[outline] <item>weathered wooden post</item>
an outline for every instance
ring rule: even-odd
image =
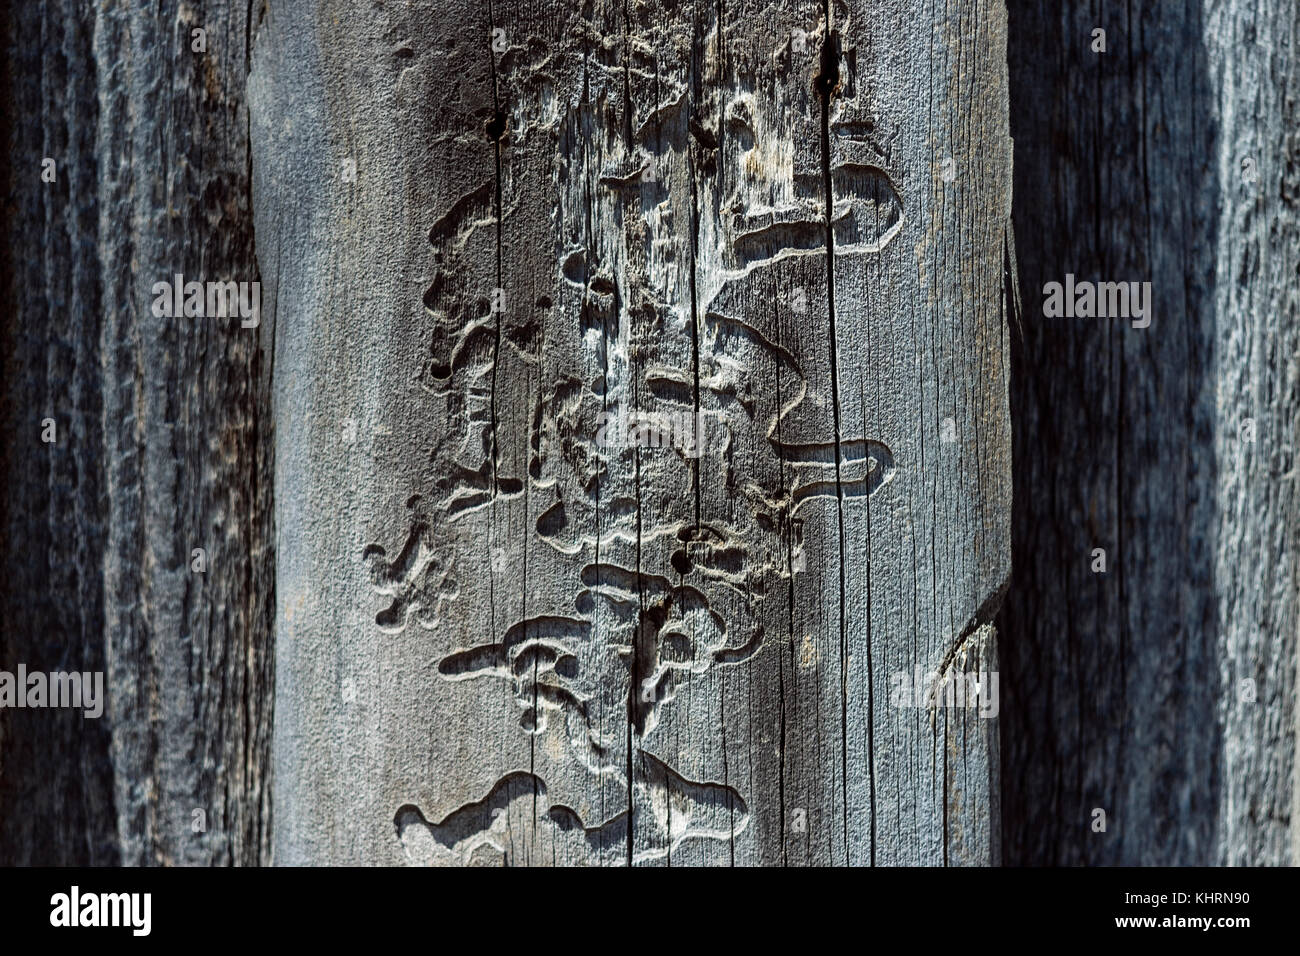
[[[990,863],[998,861],[996,644],[989,620],[1008,575],[1009,447],[1005,270],[1010,189],[1004,14],[1000,4],[551,4],[456,3],[353,11],[348,5],[304,0],[273,6],[256,37],[250,86],[258,258],[275,322],[277,641],[275,852],[277,862],[566,863]],[[958,709],[926,705],[938,673],[980,675],[981,697]]]
[[[159,315],[152,308],[155,282],[258,282],[252,227],[248,117],[244,97],[251,5],[212,0],[200,3],[96,4],[50,1],[8,5],[0,14],[5,63],[0,126],[7,152],[6,235],[0,273],[0,401],[3,559],[0,563],[0,669],[99,671],[106,679],[106,709],[94,720],[65,709],[6,709],[0,712],[0,864],[247,864],[268,861],[273,572],[270,391],[264,325],[210,315]]]
[[[1011,7],[1017,226],[1020,242],[1026,331],[1014,377],[1013,416],[1016,422],[1016,581],[1007,607],[1005,669],[1009,862],[1067,865],[1278,865],[1297,860],[1296,682],[1300,571],[1295,458],[1300,402],[1296,293],[1300,243],[1296,134],[1300,80],[1294,48],[1300,14],[1295,4],[1137,4],[1129,17],[1029,0],[1012,0]],[[1043,287],[1069,274],[1082,282],[1149,281],[1152,306],[1142,325],[1116,318],[1044,317]]]

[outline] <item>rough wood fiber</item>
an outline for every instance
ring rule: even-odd
[[[269,858],[267,759],[269,753],[272,578],[269,391],[257,330],[241,328],[238,319],[154,317],[152,285],[181,273],[189,280],[257,281],[249,200],[248,122],[243,95],[251,28],[248,4],[166,2],[157,4],[32,4],[6,22],[7,80],[20,117],[7,131],[13,223],[6,245],[5,375],[6,503],[3,614],[4,665],[107,670],[108,708],[100,722],[71,711],[10,712],[0,752],[0,850],[6,862],[255,863]],[[40,443],[40,419],[58,422],[58,444]],[[57,184],[40,181],[42,156],[58,160]],[[190,570],[195,547],[206,551],[207,572]],[[206,53],[191,49],[194,28],[206,29]],[[43,237],[44,260],[30,257],[32,237]]]
[[[1025,340],[1014,365],[1012,411],[1016,427],[1015,581],[1004,617],[1003,787],[1008,862],[1048,864],[1274,864],[1295,862],[1295,689],[1297,614],[1296,428],[1300,405],[1297,322],[1300,258],[1297,46],[1300,9],[1293,2],[1076,4],[1012,0],[1010,57],[1016,166],[1016,221],[1025,308]],[[1043,318],[1043,285],[1068,273],[1087,280],[1151,280],[1154,318],[1145,330],[1120,320]],[[1107,53],[1090,50],[1094,28],[1107,30]],[[1092,573],[1094,548],[1106,549],[1107,573]],[[1105,833],[1092,831],[1095,808],[1108,814]],[[1247,418],[1255,423],[1256,441],[1242,441]],[[1241,680],[1254,680],[1254,701],[1241,691]]]
[[[0,667],[12,673],[21,662],[35,669],[104,670],[102,553],[105,536],[102,467],[102,396],[97,372],[102,290],[94,240],[98,214],[95,147],[96,98],[93,77],[78,70],[92,60],[93,14],[80,3],[15,4],[0,13],[4,48],[0,118],[6,154],[5,241],[0,244],[0,315],[3,403],[0,450],[3,565],[0,574]],[[0,710],[0,862],[11,864],[110,864],[118,861],[108,720],[86,721],[72,712],[48,709]],[[42,418],[55,417],[61,439],[54,445],[41,444]],[[42,183],[41,164],[45,155],[58,158],[56,183]]]
[[[250,86],[258,256],[275,316],[277,631],[275,854],[279,863],[991,863],[998,859],[996,722],[965,711],[897,706],[890,692],[901,672],[996,670],[996,642],[989,623],[1008,574],[1010,487],[1004,266],[1011,191],[1002,4],[856,3],[809,3],[369,4],[300,0],[271,5],[256,40]],[[621,412],[701,415],[701,455],[673,447],[602,447],[600,414]]]

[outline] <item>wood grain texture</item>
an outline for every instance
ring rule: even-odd
[[[1295,862],[1295,690],[1298,571],[1295,455],[1300,375],[1297,359],[1297,41],[1300,13],[1294,4],[1099,4],[1064,12],[1060,4],[1012,0],[1010,55],[1016,166],[1016,224],[1025,306],[1025,345],[1015,353],[1012,412],[1016,427],[1015,584],[1002,622],[1007,691],[1003,738],[1007,861],[1046,864],[1275,864]],[[1120,320],[1043,318],[1042,288],[1070,273],[1087,280],[1149,280],[1154,308],[1151,327],[1139,330]],[[1108,571],[1092,573],[1094,548],[1106,549]],[[1107,31],[1107,52],[1091,51],[1094,28]],[[1105,833],[1091,830],[1094,808],[1109,816]],[[1241,440],[1247,418],[1255,422],[1256,441]],[[1255,700],[1241,693],[1241,680],[1254,681]]]
[[[0,576],[0,668],[13,673],[20,662],[35,669],[104,670],[102,553],[105,539],[102,459],[102,397],[97,370],[102,294],[94,236],[99,216],[94,129],[98,106],[91,77],[72,80],[74,65],[91,60],[94,17],[79,4],[16,5],[2,12],[4,53],[2,126],[7,154],[5,199],[6,239],[0,246],[2,432],[3,572]],[[108,721],[87,721],[64,710],[0,710],[0,863],[109,864],[119,861]],[[55,417],[60,441],[42,444],[42,419]],[[55,183],[41,181],[42,158],[58,158]]]
[[[1300,414],[1297,8],[1284,1],[1066,4],[999,2],[756,0],[534,2],[281,0],[85,4],[46,0],[0,8],[6,237],[0,244],[0,535],[0,668],[106,670],[110,700],[102,720],[54,709],[0,710],[0,863],[867,864],[1283,864],[1298,859],[1296,423]],[[152,284],[175,277],[263,282],[261,323],[151,315]],[[1045,318],[1042,287],[1065,278],[1152,282],[1154,321]],[[1002,678],[998,718],[916,699]]]
[[[889,864],[998,862],[997,722],[967,711],[904,705],[891,691],[902,674],[996,672],[997,642],[989,622],[1008,578],[1010,494],[1006,270],[1011,183],[1002,5],[670,3],[372,5],[301,1],[272,5],[257,37],[249,86],[259,261],[275,316],[277,658],[275,856],[279,863]],[[602,413],[701,420],[699,455],[677,441],[617,447],[601,441]]]
[[[195,281],[257,281],[249,193],[248,123],[243,94],[251,27],[248,4],[205,3],[29,5],[6,22],[7,81],[23,117],[7,130],[14,223],[6,248],[6,359],[18,374],[5,376],[6,474],[6,559],[3,585],[4,664],[52,670],[74,666],[107,672],[108,709],[99,722],[65,710],[8,716],[0,784],[0,851],[6,862],[255,863],[269,858],[267,773],[271,702],[271,440],[267,366],[258,332],[233,319],[154,316],[152,284],[181,275]],[[40,443],[40,419],[49,415],[60,425],[57,445]],[[56,184],[40,180],[43,156],[59,162]],[[207,571],[190,569],[194,548],[206,551]],[[206,51],[192,49],[195,28],[206,29]],[[22,245],[43,236],[43,260]]]

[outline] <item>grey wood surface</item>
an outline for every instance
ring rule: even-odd
[[[591,4],[587,8],[458,2],[422,9],[305,2],[274,4],[257,35],[249,84],[257,251],[274,319],[277,581],[274,843],[277,863],[985,863],[998,861],[996,721],[969,710],[905,706],[890,693],[901,673],[996,671],[996,639],[988,622],[1008,578],[1010,490],[1005,274],[1010,187],[1004,16],[999,5],[837,4],[830,21],[820,4]],[[601,412],[701,416],[700,449],[601,446]]]
[[[1297,56],[1300,10],[1294,3],[1089,5],[1013,0],[1009,5],[1017,232],[1025,312],[1023,348],[1014,351],[1012,417],[1016,424],[1015,580],[1003,619],[1005,684],[1003,785],[1008,862],[1079,864],[1280,864],[1296,862],[1295,697],[1298,617],[1296,431],[1300,405],[1297,312],[1300,224],[1297,220]],[[1044,318],[1042,285],[1068,273],[1092,280],[1152,282],[1152,324],[1143,330],[1121,320]],[[1093,29],[1106,29],[1107,52],[1092,52]],[[1095,548],[1106,549],[1107,571],[1092,572]],[[1091,829],[1096,809],[1108,814],[1105,833]]]
[[[0,131],[8,156],[0,266],[0,563],[0,668],[105,670],[109,705],[99,720],[56,709],[0,710],[0,863],[1278,864],[1296,861],[1297,414],[1299,410],[1296,5],[1282,1],[1103,4],[924,2],[409,3],[296,0],[81,4],[47,0],[0,9]],[[1043,316],[1043,284],[1069,275],[1091,281],[1151,281],[1153,323]],[[261,322],[152,315],[153,283],[185,278],[261,282]],[[999,678],[998,717],[915,700],[970,675]],[[621,445],[613,421],[670,426],[667,441]]]
[[[0,588],[0,663],[5,669],[106,671],[108,707],[97,721],[70,710],[7,710],[0,722],[0,859],[7,863],[223,864],[268,861],[272,618],[270,371],[257,328],[243,328],[240,319],[154,316],[152,286],[179,273],[194,281],[255,282],[245,81],[250,38],[249,5],[223,2],[140,4],[15,3],[5,14],[5,96],[9,231],[4,246],[4,581]],[[42,420],[55,420],[57,442],[42,443]],[[41,180],[43,158],[56,160],[54,182]],[[192,571],[193,549],[205,551],[206,571]],[[193,29],[206,30],[205,52],[194,51]]]
[[[95,237],[98,208],[93,120],[97,107],[93,82],[66,83],[66,69],[40,67],[41,45],[54,57],[90,61],[94,19],[71,4],[19,5],[5,15],[3,87],[4,109],[0,110],[7,152],[5,213],[9,228],[0,249],[0,346],[3,436],[3,578],[0,584],[0,667],[13,674],[20,662],[35,668],[104,670],[102,555],[106,532],[102,502],[102,401],[97,366],[101,298]],[[108,721],[86,721],[63,710],[5,709],[0,716],[0,861],[19,863],[110,863],[118,859]],[[57,156],[54,183],[42,183],[42,159]],[[56,419],[55,444],[42,443],[43,419]]]

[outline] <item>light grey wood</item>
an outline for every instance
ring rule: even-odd
[[[965,710],[899,705],[890,691],[902,673],[997,671],[990,621],[1008,577],[1010,492],[1005,279],[1011,171],[1002,5],[898,3],[813,4],[530,5],[461,1],[416,8],[302,1],[273,4],[256,38],[249,86],[258,259],[274,313],[277,579],[274,847],[277,863],[608,864],[997,863],[996,721]],[[599,414],[621,410],[703,416],[702,449],[599,446]]]
[[[1208,537],[1214,542],[1215,655],[1219,661],[1216,716],[1221,720],[1217,820],[1207,861],[1218,866],[1294,865],[1300,861],[1300,783],[1296,777],[1297,668],[1300,664],[1300,499],[1297,489],[1297,456],[1300,446],[1300,179],[1296,169],[1300,120],[1300,67],[1294,54],[1300,42],[1300,7],[1275,1],[1248,9],[1210,8],[1203,23],[1213,108],[1220,121],[1213,171],[1222,195],[1213,223],[1215,247],[1213,308],[1214,454],[1217,461],[1216,515]]]

